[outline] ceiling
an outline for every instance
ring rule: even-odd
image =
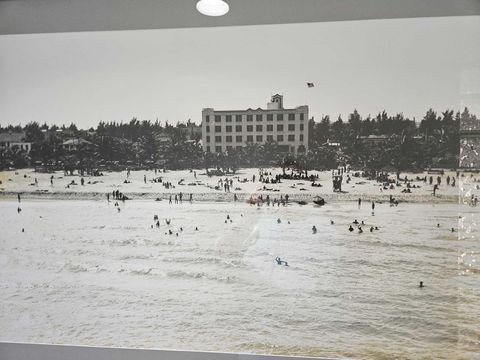
[[[0,34],[14,34],[60,32],[122,30],[197,27],[226,26],[310,22],[395,18],[480,15],[480,0],[226,0],[230,6],[230,12],[221,18],[212,18],[201,15],[195,9],[196,0],[0,0]]]

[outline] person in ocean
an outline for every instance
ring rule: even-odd
[[[332,220],[330,220],[330,224],[333,225],[334,225],[334,221]]]
[[[315,234],[317,233],[317,229],[315,225],[312,227],[312,231],[314,235]]]
[[[359,233],[363,233],[363,229],[360,227],[359,226],[358,231]]]
[[[353,229],[352,225],[350,225],[348,230],[351,232],[354,231],[354,227]]]
[[[419,286],[419,288],[423,288],[424,286],[423,281],[420,281]]]
[[[353,222],[353,224],[359,224],[358,220],[356,218]]]
[[[281,223],[281,219],[279,217],[277,220],[278,225],[279,224]]]

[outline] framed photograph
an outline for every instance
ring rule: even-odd
[[[0,358],[8,358],[17,351],[14,343],[68,345],[66,358],[80,358],[88,348],[106,348],[108,358],[151,358],[148,352],[115,353],[119,348],[194,351],[182,354],[164,353],[161,358],[236,358],[237,354],[360,359],[474,359],[479,357],[480,279],[480,206],[480,19],[479,15],[261,24],[110,31],[56,32],[0,35]],[[233,6],[209,8],[209,1],[201,0],[197,10],[212,15],[235,11]],[[33,357],[37,347],[25,346]]]

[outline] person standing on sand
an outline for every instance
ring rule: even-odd
[[[20,204],[21,200],[21,196],[20,193],[17,194],[18,201]]]
[[[373,200],[371,205],[372,209],[372,214],[374,212],[375,208],[375,203]]]
[[[110,202],[110,193],[108,193],[106,194],[107,200],[107,202]]]
[[[144,182],[146,185],[147,180],[146,182],[146,175],[144,175]]]
[[[361,198],[359,198],[358,201],[358,206],[360,209],[361,205]]]
[[[169,204],[172,204],[172,195],[170,195],[169,198]]]
[[[435,184],[433,190],[433,196],[437,195],[436,194],[436,192],[438,188],[438,184]]]

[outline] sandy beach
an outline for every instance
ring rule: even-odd
[[[335,193],[333,189],[330,171],[310,171],[309,174],[319,175],[316,184],[320,183],[323,187],[312,187],[309,180],[284,180],[279,184],[264,184],[258,181],[259,169],[240,169],[236,175],[207,177],[205,169],[160,172],[148,171],[132,171],[129,177],[126,172],[107,172],[102,176],[84,177],[84,186],[80,185],[81,179],[79,175],[66,175],[62,172],[55,172],[55,174],[37,173],[30,169],[0,172],[0,197],[13,198],[20,192],[24,198],[35,199],[106,199],[106,194],[118,190],[132,199],[157,199],[166,200],[172,195],[183,193],[185,200],[191,193],[194,201],[233,201],[233,193],[242,201],[254,196],[268,196],[272,199],[288,194],[292,201],[304,201],[311,202],[315,196],[321,196],[327,201],[357,201],[359,197],[366,201],[374,200],[381,202],[389,201],[390,195],[402,202],[431,203],[457,203],[461,201],[467,201],[471,194],[478,195],[480,191],[475,187],[477,174],[472,177],[468,173],[456,180],[455,186],[446,185],[446,176],[455,177],[457,173],[446,171],[442,178],[442,182],[435,196],[433,196],[433,186],[423,181],[414,181],[416,177],[433,176],[435,184],[438,174],[418,173],[401,173],[401,178],[408,177],[417,188],[412,188],[410,193],[401,193],[407,187],[402,183],[393,189],[384,190],[381,183],[360,177],[354,177],[352,171],[350,184],[343,180],[342,193]],[[223,188],[215,189],[219,184],[219,179],[233,179],[233,185],[228,193]],[[263,169],[273,175],[280,174],[282,170],[278,168]],[[162,185],[169,181],[173,186],[167,189]],[[156,178],[162,178],[162,183],[151,181]],[[49,180],[53,174],[53,185]],[[395,175],[390,173],[390,178],[394,179]],[[257,181],[252,181],[254,174]],[[77,184],[68,186],[73,181]]]

